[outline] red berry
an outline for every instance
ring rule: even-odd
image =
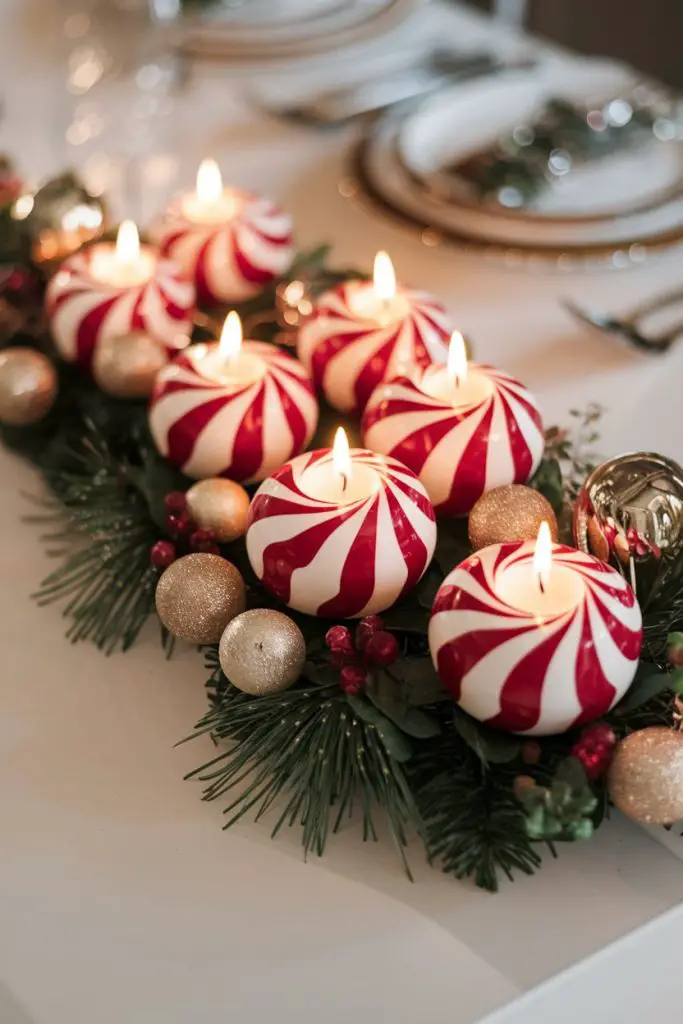
[[[187,507],[187,502],[185,493],[181,491],[172,491],[167,494],[164,499],[164,506],[167,513],[178,514],[185,512]]]
[[[179,514],[169,513],[166,520],[167,528],[172,537],[178,538],[184,536],[194,531],[194,524],[189,516],[185,511]]]
[[[365,645],[364,652],[366,659],[371,663],[382,666],[387,666],[392,664],[396,661],[399,652],[398,643],[395,637],[390,633],[383,630],[379,630],[371,635],[368,639]]]
[[[361,619],[356,630],[356,644],[359,650],[363,650],[369,638],[378,631],[383,629],[383,623],[380,617],[375,615],[371,616],[367,616]]]
[[[603,723],[586,727],[570,752],[581,762],[589,779],[594,780],[600,778],[609,768],[617,741],[616,735],[611,727]]]
[[[150,555],[151,563],[154,568],[161,570],[166,568],[175,561],[176,555],[176,551],[175,547],[170,541],[160,540],[155,543],[150,549]]]
[[[215,535],[213,530],[209,529],[202,529],[193,531],[189,538],[189,545],[193,552],[206,552],[216,547],[214,540]]]
[[[343,691],[350,695],[357,695],[364,687],[366,680],[366,674],[363,668],[357,664],[349,664],[342,668],[340,674],[340,685]]]
[[[579,742],[590,742],[593,744],[602,744],[611,749],[617,744],[617,738],[615,733],[611,726],[603,723],[599,723],[588,727],[582,732]]]
[[[347,654],[353,652],[353,641],[350,631],[346,626],[338,625],[330,628],[325,635],[325,641],[329,649],[334,653]]]

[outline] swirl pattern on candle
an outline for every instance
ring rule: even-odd
[[[367,497],[343,505],[310,496],[304,488],[306,470],[317,463],[331,460],[330,448],[299,456],[278,470],[262,484],[251,504],[246,542],[249,559],[257,576],[271,592],[291,607],[306,613],[331,618],[348,618],[377,613],[389,608],[417,583],[430,562],[436,542],[436,523],[431,503],[416,477],[401,464],[366,451],[353,451],[353,467],[366,466],[377,473],[377,488]]]
[[[163,219],[151,230],[163,254],[177,261],[195,281],[199,302],[210,305],[242,302],[258,294],[275,278],[285,273],[291,264],[294,254],[291,217],[272,201],[243,191],[233,190],[239,208],[229,223],[211,224],[192,222],[184,215],[181,196],[170,205]]]
[[[446,577],[435,599],[428,633],[432,659],[441,679],[463,709],[477,719],[502,730],[533,735],[555,734],[591,721],[607,712],[628,691],[637,667],[642,641],[642,617],[632,590],[619,573],[587,554],[559,545],[553,551],[553,572],[564,569],[578,575],[579,600],[560,613],[541,616],[518,609],[498,596],[502,576],[520,564],[533,573],[534,543],[491,545],[464,561]]]
[[[77,253],[64,262],[48,285],[46,293],[46,310],[50,321],[51,333],[63,359],[77,363],[86,370],[91,369],[96,348],[104,341],[139,331],[147,334],[160,344],[170,357],[189,344],[196,296],[194,287],[175,263],[164,259],[157,260],[152,279],[141,284],[118,289],[94,279],[90,273],[92,255],[97,245]]]
[[[505,484],[524,483],[533,475],[541,460],[544,447],[543,425],[535,401],[525,387],[508,374],[486,365],[472,363],[469,372],[483,375],[491,384],[490,395],[480,403],[458,409],[448,402],[423,393],[416,380],[401,377],[377,388],[368,402],[362,422],[363,443],[372,450],[394,457],[412,469],[421,479],[439,515],[458,516],[466,515],[484,492]]]
[[[322,389],[331,405],[344,413],[361,412],[375,387],[383,381],[415,367],[445,362],[451,330],[445,309],[426,292],[403,289],[400,294],[408,303],[408,314],[384,326],[361,318],[353,310],[353,297],[359,287],[368,287],[352,280],[324,293],[318,301],[313,313],[301,327],[297,344],[299,358],[311,371],[316,387]]]
[[[196,345],[180,355],[158,375],[150,406],[149,420],[151,432],[160,453],[191,477],[201,479],[220,475],[241,482],[261,481],[284,462],[307,447],[317,424],[318,408],[311,382],[304,368],[297,360],[267,342],[245,341],[242,348],[243,355],[257,357],[265,363],[264,374],[255,380],[229,383],[209,377],[202,372],[201,359],[208,346]]]

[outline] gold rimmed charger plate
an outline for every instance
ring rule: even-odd
[[[357,198],[362,195],[375,208],[393,220],[420,232],[423,243],[430,246],[444,245],[472,251],[502,260],[508,265],[530,261],[553,263],[564,269],[595,263],[617,266],[638,265],[650,256],[661,253],[683,244],[683,224],[667,229],[618,241],[600,241],[565,244],[518,243],[514,244],[485,239],[461,230],[434,223],[428,218],[397,204],[394,199],[383,192],[370,167],[370,158],[382,117],[371,123],[353,150],[350,161],[350,180],[342,185],[343,194]],[[395,137],[391,143],[395,149]]]

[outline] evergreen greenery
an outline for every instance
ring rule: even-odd
[[[389,667],[373,669],[361,694],[344,694],[323,640],[330,622],[293,614],[305,632],[308,658],[301,681],[281,695],[253,697],[236,690],[220,671],[216,648],[209,648],[208,710],[191,735],[210,735],[218,745],[215,756],[187,776],[203,783],[205,800],[225,800],[226,829],[246,816],[273,815],[273,835],[285,825],[300,827],[304,852],[323,853],[329,836],[357,815],[364,839],[375,839],[382,818],[408,871],[406,846],[411,835],[423,840],[428,858],[456,877],[471,877],[478,886],[495,891],[502,876],[534,872],[541,862],[535,841],[584,839],[598,823],[606,799],[600,784],[589,784],[566,759],[577,736],[568,735],[542,741],[533,759],[522,740],[489,730],[458,710],[439,684],[428,653],[427,628],[433,596],[444,575],[469,552],[465,526],[458,522],[440,524],[435,560],[418,587],[383,617],[399,641],[400,657]],[[3,442],[31,461],[42,474],[48,494],[35,513],[57,565],[36,594],[40,603],[61,602],[68,622],[67,635],[72,641],[91,640],[107,653],[131,645],[154,608],[155,574],[149,564],[149,547],[166,533],[164,496],[189,484],[157,455],[148,433],[144,403],[110,399],[74,369],[59,363],[59,396],[46,420],[29,429],[0,429]],[[679,581],[673,581],[664,601],[646,611],[644,659],[632,689],[608,718],[618,735],[654,722],[672,721],[672,679],[665,652],[668,633],[683,626],[683,594]],[[561,511],[590,467],[598,411],[593,409],[578,415],[579,444],[557,430],[549,432],[547,456],[532,482]],[[41,273],[26,261],[25,229],[9,220],[5,250],[30,278],[32,298],[23,306],[19,295],[10,297],[23,322],[3,343],[33,345],[53,356],[50,340],[36,315],[44,282]],[[290,274],[315,292],[353,273],[326,268],[327,248],[300,255]],[[279,291],[274,287],[240,310],[263,337],[273,338],[284,326],[277,314]],[[251,574],[243,540],[224,551],[245,575],[250,607],[278,605]],[[324,409],[315,445],[328,444],[339,418]],[[197,320],[196,338],[216,328],[204,313]],[[514,781],[528,774],[535,786],[518,797]]]

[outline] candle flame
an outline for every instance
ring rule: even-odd
[[[336,432],[333,445],[332,456],[333,468],[340,479],[342,484],[342,489],[345,490],[351,477],[352,465],[347,434],[343,428],[339,427]]]
[[[198,200],[202,203],[208,205],[218,202],[223,193],[223,183],[221,173],[218,165],[216,161],[210,158],[203,160],[199,167],[196,180],[196,192]]]
[[[219,352],[222,360],[228,365],[234,363],[239,357],[241,351],[243,338],[243,332],[240,317],[236,311],[230,311],[227,315],[222,330],[219,342]]]
[[[549,583],[552,563],[552,542],[550,530],[548,522],[544,520],[540,523],[535,549],[533,562],[534,572],[538,580],[541,591],[544,591]]]
[[[447,374],[458,386],[467,380],[468,372],[468,365],[466,348],[463,336],[459,331],[454,331],[451,336],[448,352],[447,361]]]
[[[373,274],[373,286],[378,298],[384,302],[388,302],[394,298],[396,294],[396,280],[395,271],[391,260],[388,254],[384,251],[380,251],[375,255]]]
[[[124,264],[133,264],[138,260],[140,253],[140,242],[137,228],[134,222],[130,220],[124,220],[121,224],[117,234],[115,250],[117,261]]]

